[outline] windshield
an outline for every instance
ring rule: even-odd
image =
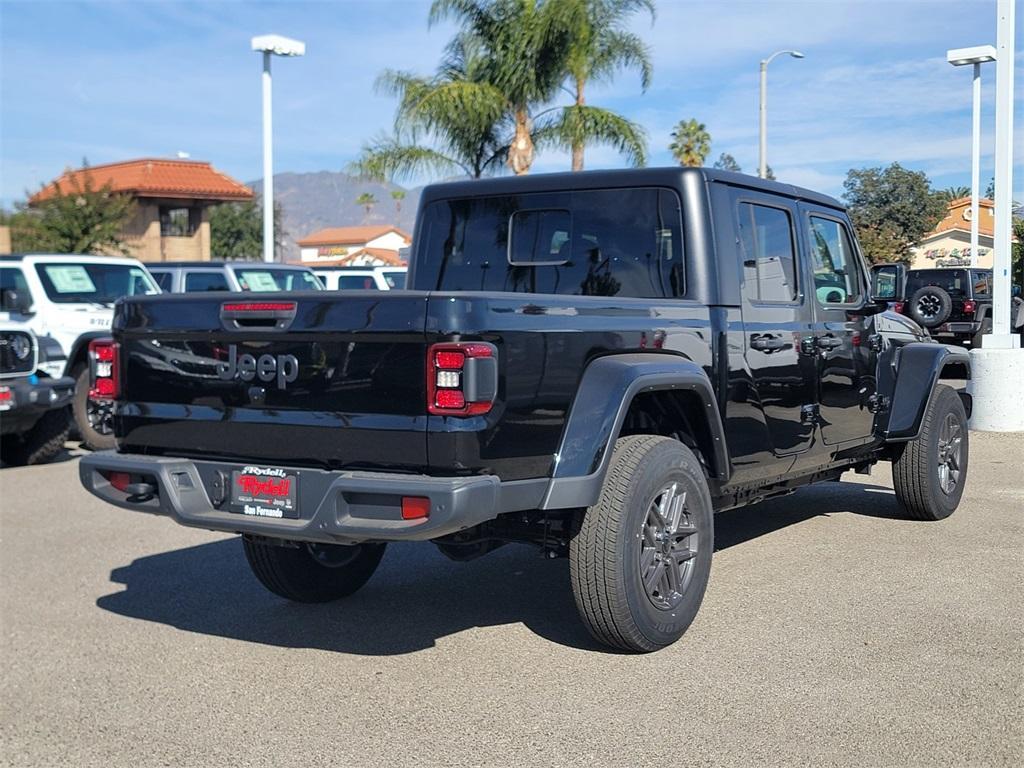
[[[406,276],[407,274],[405,270],[393,270],[391,271],[383,271],[382,273],[384,278],[390,289],[399,290],[406,288]]]
[[[145,270],[138,266],[121,263],[106,264],[102,263],[47,262],[36,264],[35,268],[46,294],[52,302],[65,304],[78,303],[88,303],[111,304],[121,297],[127,296],[157,294],[160,290]]]
[[[307,290],[323,290],[323,286],[312,273],[304,270],[264,268],[236,268],[236,275],[242,290],[257,292],[265,292]]]

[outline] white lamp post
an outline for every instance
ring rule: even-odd
[[[981,64],[996,60],[996,50],[991,44],[974,47],[950,50],[947,53],[947,61],[954,66],[973,65],[972,154],[971,236],[970,265],[973,269],[978,267],[979,194],[980,178],[980,128],[981,106]]]
[[[993,333],[983,336],[981,348],[971,350],[972,375],[967,387],[973,399],[971,429],[990,431],[1024,431],[1024,400],[1020,396],[1020,382],[1024,380],[1024,353],[1019,335],[1011,333],[1010,322],[1011,284],[1010,277],[1011,255],[1011,199],[1013,156],[1013,115],[1014,97],[1013,86],[1015,55],[1014,0],[997,0],[996,82],[995,93],[995,180],[993,286]]]
[[[262,91],[263,151],[264,180],[263,191],[263,260],[271,263],[274,259],[273,203],[272,132],[271,55],[294,57],[305,55],[305,46],[303,42],[277,35],[264,35],[251,38],[251,50],[262,52],[263,56]]]
[[[767,172],[767,67],[773,59],[780,55],[786,54],[798,59],[804,58],[804,54],[794,50],[782,50],[774,53],[760,62],[760,105],[759,109],[760,127],[759,178],[766,178]]]

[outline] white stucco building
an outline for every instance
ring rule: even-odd
[[[300,251],[301,262],[309,267],[324,266],[403,266],[406,262],[401,258],[400,251],[409,247],[411,243],[411,236],[397,227],[388,225],[371,225],[327,228],[311,234],[297,241]]]

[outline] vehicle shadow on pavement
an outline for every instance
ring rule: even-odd
[[[520,623],[549,641],[580,649],[607,651],[592,640],[577,617],[566,560],[546,560],[533,548],[510,544],[485,557],[466,563],[451,562],[427,543],[390,545],[379,570],[361,591],[341,602],[319,605],[292,604],[265,591],[248,569],[239,539],[223,540],[143,557],[111,571],[111,582],[125,585],[125,589],[99,598],[96,606],[119,615],[169,625],[187,631],[283,647],[300,647],[363,655],[397,655],[433,647],[439,639],[471,628]],[[805,489],[791,496],[719,514],[716,518],[716,550],[726,549],[817,516],[843,512],[880,517],[898,517],[900,511],[890,489],[856,484],[831,483]]]

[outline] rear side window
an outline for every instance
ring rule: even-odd
[[[743,252],[745,291],[752,300],[762,302],[793,302],[797,296],[795,249],[791,217],[788,211],[778,208],[750,203],[740,203],[738,208],[740,233]]]
[[[339,290],[377,290],[377,286],[372,275],[352,275],[348,276],[343,276],[339,277],[338,286]]]
[[[820,304],[849,304],[859,302],[861,293],[861,284],[856,260],[850,238],[844,226],[838,221],[815,216],[810,216],[811,253],[815,294]]]
[[[672,190],[652,188],[607,190],[591,190],[435,201],[425,208],[421,287],[449,291],[498,291],[554,294],[662,298],[684,295],[682,226],[679,199]]]
[[[226,277],[222,273],[210,271],[204,271],[200,272],[190,272],[186,274],[184,288],[184,292],[226,291],[230,290]]]

